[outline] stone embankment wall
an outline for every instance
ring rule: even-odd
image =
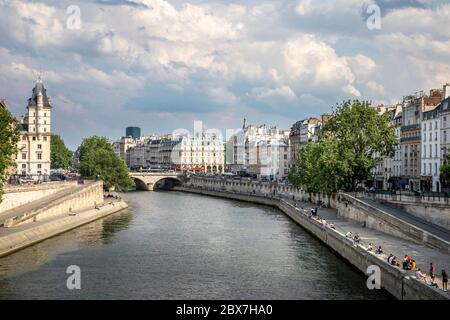
[[[223,184],[223,190],[217,190],[209,189],[200,186],[200,181],[192,181],[183,187],[176,187],[173,189],[182,191],[217,197],[225,198],[272,206],[280,209],[294,221],[326,245],[339,256],[360,271],[366,275],[367,267],[376,265],[380,268],[381,276],[381,287],[398,299],[413,300],[437,300],[448,299],[448,296],[437,290],[416,279],[408,277],[406,273],[399,268],[392,266],[372,253],[367,251],[362,245],[356,245],[343,234],[335,230],[330,228],[315,220],[310,218],[292,205],[286,201],[275,197],[275,194],[265,195],[259,193],[264,190],[273,192],[268,185],[257,186],[254,184],[250,184],[245,188],[251,191],[246,193],[236,191],[238,190],[231,191]],[[236,189],[240,186],[235,183],[233,184],[228,184],[229,189]],[[291,190],[294,196],[301,196],[295,191]]]
[[[62,214],[94,207],[96,205],[100,205],[104,202],[103,193],[103,182],[98,181],[96,182],[90,182],[85,185],[77,186],[72,193],[60,197],[52,201],[41,206],[38,205],[31,210],[20,214],[5,220],[3,226],[7,228],[26,223],[34,222]]]
[[[78,182],[74,181],[72,182],[57,182],[33,185],[7,186],[5,188],[5,193],[3,196],[2,202],[0,204],[0,213],[9,210],[45,197],[66,189],[69,188],[75,188]]]
[[[106,204],[105,204],[97,209],[91,209],[71,215],[68,214],[64,215],[57,219],[51,219],[47,222],[43,222],[20,231],[0,237],[0,257],[7,255],[36,243],[68,231],[101,218],[105,217],[115,212],[117,212],[129,206],[123,201],[118,201]]]
[[[194,177],[183,185],[189,187],[202,188],[208,190],[223,191],[267,197],[278,197],[278,196],[301,201],[308,201],[314,203],[323,203],[332,208],[337,210],[338,215],[365,225],[366,227],[418,243],[427,245],[442,250],[446,252],[450,252],[450,244],[447,242],[433,235],[366,203],[348,194],[341,193],[328,195],[319,193],[308,193],[301,189],[290,186],[284,186],[266,182],[243,181],[237,180],[223,180],[201,177]]]
[[[380,200],[397,206],[409,213],[415,216],[450,230],[450,198],[440,197],[431,197],[427,196],[421,197],[417,197],[401,195],[377,194],[374,196]]]

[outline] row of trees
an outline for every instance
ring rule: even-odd
[[[390,117],[387,113],[381,114],[367,102],[355,100],[356,101],[346,101],[337,106],[332,118],[319,133],[317,142],[310,142],[301,151],[294,166],[289,174],[289,181],[296,186],[302,187],[309,192],[319,192],[332,193],[340,190],[349,191],[355,190],[358,184],[369,177],[372,170],[384,156],[389,157],[393,156],[397,140],[393,127],[390,123]]]

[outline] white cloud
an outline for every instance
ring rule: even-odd
[[[295,93],[293,91],[289,86],[283,86],[281,87],[275,88],[273,89],[262,87],[253,88],[251,91],[252,92],[247,95],[254,97],[259,100],[263,101],[269,99],[280,99],[278,98],[284,99],[290,101],[295,100],[297,97]]]
[[[65,29],[66,8],[72,1],[37,0],[32,2],[0,0],[0,73],[0,84],[7,99],[24,104],[36,75],[42,69],[47,88],[64,110],[73,105],[88,116],[119,125],[130,112],[124,106],[137,108],[140,113],[155,114],[162,110],[169,115],[183,110],[196,110],[198,101],[205,111],[230,115],[227,121],[233,122],[231,114],[242,117],[243,110],[263,119],[268,108],[289,122],[310,112],[325,112],[339,100],[355,97],[391,101],[411,92],[438,86],[450,81],[450,32],[447,28],[450,4],[431,9],[408,8],[391,10],[382,17],[382,30],[371,31],[366,28],[363,13],[365,3],[357,0],[315,1],[310,0],[274,2],[270,1],[230,3],[204,0],[193,3],[171,2],[163,0],[134,0],[139,6],[114,4],[104,5],[90,1],[81,1],[83,30],[75,31]],[[189,100],[183,108],[170,106],[173,96],[180,100]],[[108,116],[98,117],[106,109]]]

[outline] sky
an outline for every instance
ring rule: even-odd
[[[241,127],[244,117],[248,123],[277,125],[288,130],[295,121],[329,112],[339,102],[349,99],[369,100],[376,104],[395,104],[404,96],[418,91],[439,88],[450,81],[450,1],[400,0],[292,0],[286,1],[244,0],[132,0],[46,0],[36,1],[0,0],[0,96],[17,117],[25,113],[27,100],[40,72],[53,106],[52,130],[61,135],[71,149],[75,149],[84,138],[95,134],[114,139],[124,135],[126,126],[140,126],[143,134],[166,133],[182,127],[192,132],[195,120],[203,121],[205,128],[231,129]],[[379,20],[374,5],[379,9]]]

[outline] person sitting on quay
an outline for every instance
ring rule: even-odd
[[[348,231],[345,236],[346,236],[346,238],[352,239],[353,237],[353,235],[351,231]]]
[[[417,266],[416,261],[413,259],[411,262],[411,270],[416,270]]]
[[[381,246],[379,246],[375,253],[378,254],[383,254],[383,251]]]
[[[439,288],[438,285],[435,281],[435,277],[434,274],[431,278],[430,282],[428,284],[433,287]]]
[[[398,258],[395,256],[391,254],[390,254],[388,258],[388,263],[389,263],[394,266],[400,266],[400,264],[398,262]]]
[[[426,281],[426,275],[422,273],[420,268],[416,271],[415,275],[417,279],[422,281]]]
[[[360,242],[360,238],[358,233],[355,233],[354,237],[353,238],[353,239],[355,243],[355,244],[359,244]]]
[[[370,242],[367,248],[367,251],[372,251],[373,249],[373,244],[371,243]]]
[[[336,230],[336,228],[334,224],[332,223],[330,223],[329,226],[330,228]]]
[[[411,257],[407,255],[406,254],[403,261],[402,268],[405,270],[411,270],[412,268],[412,257]]]
[[[387,262],[390,264],[392,264],[392,259],[395,257],[391,254],[390,253],[387,259]]]

